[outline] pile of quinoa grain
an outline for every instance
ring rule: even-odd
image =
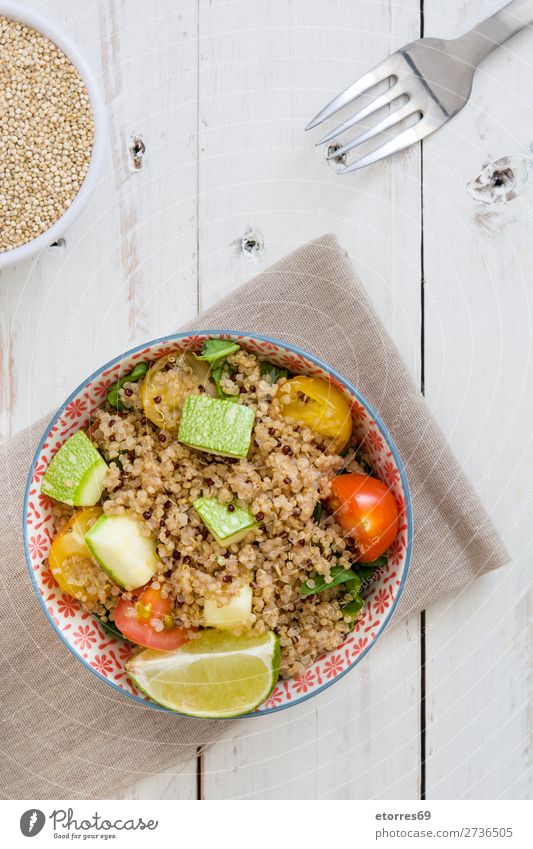
[[[94,138],[93,114],[87,89],[76,68],[59,48],[45,36],[20,22],[0,16],[0,252],[25,244],[49,228],[69,207],[84,180],[89,164]]]

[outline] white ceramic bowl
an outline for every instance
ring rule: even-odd
[[[49,569],[43,566],[56,530],[50,500],[39,492],[42,478],[51,458],[68,437],[81,428],[87,427],[96,408],[102,404],[110,385],[141,361],[153,361],[168,354],[187,350],[200,351],[206,338],[219,337],[236,341],[241,347],[297,374],[316,376],[329,381],[342,391],[351,404],[354,430],[362,440],[375,472],[390,488],[398,505],[401,519],[397,537],[389,549],[387,564],[379,570],[365,597],[365,611],[341,647],[321,656],[299,677],[279,682],[270,697],[252,716],[264,715],[299,703],[321,692],[353,668],[370,650],[384,630],[398,602],[407,577],[412,546],[413,522],[408,483],[400,456],[384,423],[363,396],[344,377],[315,357],[288,343],[269,337],[226,330],[206,330],[177,334],[147,343],[128,352],[108,363],[86,379],[67,399],[48,426],[38,447],[29,472],[24,507],[23,530],[27,564],[37,597],[51,624],[75,657],[102,680],[125,695],[155,709],[164,710],[137,691],[123,666],[134,648],[126,641],[104,631],[99,621],[58,588]]]
[[[35,238],[20,246],[0,253],[0,269],[26,259],[42,251],[63,235],[68,227],[76,218],[86,203],[97,182],[102,166],[105,142],[105,127],[103,99],[93,74],[77,47],[65,33],[54,25],[51,21],[20,4],[9,0],[0,0],[0,15],[20,22],[42,33],[57,45],[76,67],[86,85],[92,108],[94,120],[94,143],[88,170],[82,185],[68,208],[52,226]]]

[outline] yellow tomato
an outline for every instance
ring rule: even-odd
[[[49,554],[49,563],[52,574],[61,590],[74,597],[83,590],[87,597],[87,602],[94,602],[98,599],[89,596],[78,576],[79,564],[74,558],[86,558],[90,561],[91,557],[84,538],[91,524],[100,516],[102,511],[99,507],[91,507],[75,512],[71,518],[53,542]]]
[[[183,406],[188,395],[199,392],[199,386],[210,395],[216,396],[216,389],[210,376],[210,368],[208,363],[197,360],[191,352],[186,352],[182,355],[169,355],[157,360],[147,373],[141,387],[141,401],[145,416],[157,426],[172,431],[177,429]]]
[[[294,419],[305,424],[317,433],[330,437],[332,441],[327,449],[332,453],[339,453],[345,447],[349,440],[352,432],[352,421],[350,405],[340,390],[325,380],[309,377],[300,376],[290,379],[285,386],[290,388],[289,402],[282,407],[283,415]]]

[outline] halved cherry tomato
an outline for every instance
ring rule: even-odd
[[[386,485],[379,480],[370,476],[358,474],[338,475],[332,482],[329,503],[335,512],[335,518],[344,530],[355,539],[361,553],[359,560],[364,563],[374,561],[387,550],[395,538],[398,530],[399,514],[395,499]]]
[[[340,390],[325,380],[310,377],[298,376],[290,380],[284,385],[290,389],[290,402],[282,407],[283,415],[304,423],[317,433],[331,437],[332,441],[328,448],[331,453],[339,453],[345,447],[349,440],[352,432],[352,421],[350,405]]]
[[[102,512],[99,507],[92,507],[76,511],[53,542],[49,554],[50,571],[61,590],[74,597],[82,591],[88,603],[96,603],[98,594],[91,595],[86,589],[78,558],[85,558],[92,563],[91,556],[84,539],[86,533]]]
[[[215,397],[218,393],[210,375],[210,367],[208,363],[197,359],[191,351],[183,354],[171,354],[157,360],[147,373],[141,386],[141,401],[145,415],[151,421],[158,426],[172,431],[177,429],[183,406],[188,395],[197,393],[200,385],[209,394]]]
[[[137,600],[131,600],[121,599],[115,608],[115,624],[122,633],[125,638],[144,647],[164,651],[172,651],[178,648],[187,641],[188,637],[185,629],[177,627],[171,614],[171,601],[167,598],[162,598],[160,591],[148,587],[142,591]]]

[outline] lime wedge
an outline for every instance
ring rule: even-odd
[[[175,652],[163,652],[147,649],[132,657],[125,665],[128,673],[136,685],[151,698],[164,707],[196,717],[225,718],[237,716],[254,710],[269,696],[278,678],[280,653],[278,637],[271,631],[258,636],[237,637],[215,630],[207,630]]]

